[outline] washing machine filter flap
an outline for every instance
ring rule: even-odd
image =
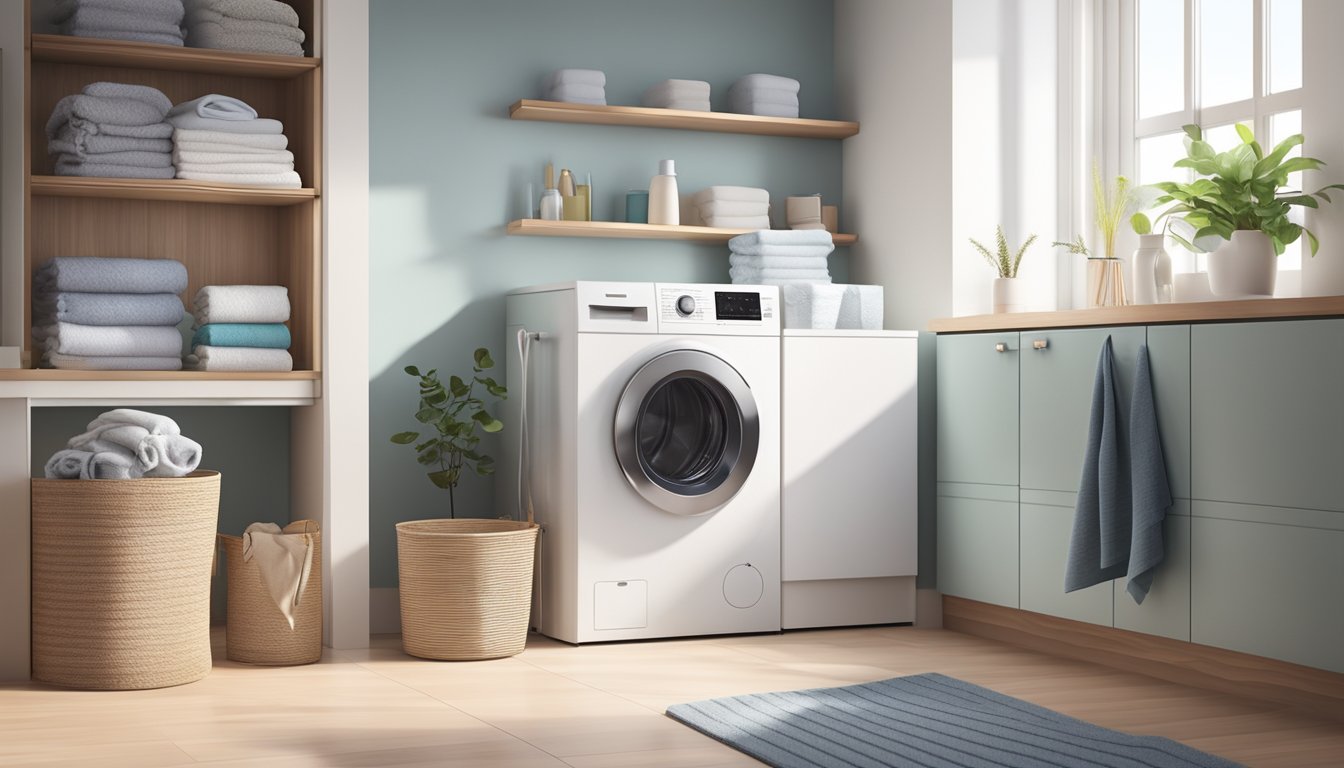
[[[674,514],[697,515],[711,511],[731,499],[747,480],[755,461],[759,440],[759,416],[749,386],[737,370],[716,355],[700,350],[685,349],[665,352],[643,365],[627,384],[618,403],[615,418],[614,443],[620,467],[635,490],[656,507]]]

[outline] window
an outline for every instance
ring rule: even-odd
[[[1220,152],[1239,142],[1234,125],[1241,122],[1252,128],[1265,150],[1284,138],[1301,131],[1303,67],[1302,0],[1122,0],[1121,14],[1132,14],[1120,47],[1133,58],[1121,64],[1132,72],[1130,93],[1119,94],[1132,105],[1133,125],[1122,127],[1120,158],[1129,157],[1131,167],[1123,170],[1143,185],[1166,180],[1190,180],[1189,171],[1171,166],[1185,155],[1182,126],[1193,122],[1203,127],[1206,139]],[[1177,272],[1203,268],[1203,262],[1175,243],[1168,244]],[[1291,244],[1279,261],[1280,271],[1302,269],[1301,242]],[[1300,189],[1300,173],[1288,183]]]

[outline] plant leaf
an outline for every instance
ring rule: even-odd
[[[486,412],[482,410],[473,414],[472,419],[481,425],[483,431],[490,433],[498,432],[504,428],[503,423],[491,416]]]
[[[1136,234],[1143,235],[1151,234],[1152,227],[1152,223],[1148,216],[1141,212],[1134,214],[1130,220],[1131,226]]]
[[[408,431],[395,434],[390,438],[393,444],[408,445],[419,439],[421,433],[412,431]]]
[[[1182,127],[1182,129],[1189,138],[1194,141],[1202,141],[1202,132],[1200,128],[1197,124],[1187,124]]]
[[[453,487],[457,484],[457,472],[452,469],[448,469],[427,473],[427,475],[434,485],[442,489],[449,489]]]
[[[479,348],[475,350],[474,356],[475,364],[481,369],[488,369],[494,367],[494,362],[487,348]]]
[[[422,375],[419,370],[416,366],[409,365],[403,369],[406,374],[418,377]]]

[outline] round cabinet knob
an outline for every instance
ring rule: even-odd
[[[679,315],[686,317],[692,316],[696,309],[696,302],[693,296],[687,295],[683,295],[676,301],[676,309]]]

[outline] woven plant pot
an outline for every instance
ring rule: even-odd
[[[533,568],[538,528],[537,524],[502,520],[468,519],[444,520],[407,521],[397,524],[397,533],[403,648],[409,655],[436,660],[480,660],[513,656],[525,648],[531,602]]]
[[[319,661],[322,653],[323,600],[322,581],[321,536],[316,522],[298,521],[284,528],[284,534],[310,537],[312,550],[310,574],[294,615],[294,628],[290,627],[283,614],[270,595],[255,562],[244,562],[242,537],[221,534],[216,538],[225,555],[228,582],[226,617],[226,656],[229,660],[258,665],[302,665]]]
[[[209,628],[210,584],[221,474],[201,471],[183,478],[147,478],[131,480],[33,480],[31,500],[32,526],[32,663],[34,680],[75,688],[118,690],[161,688],[200,680],[212,670]]]

